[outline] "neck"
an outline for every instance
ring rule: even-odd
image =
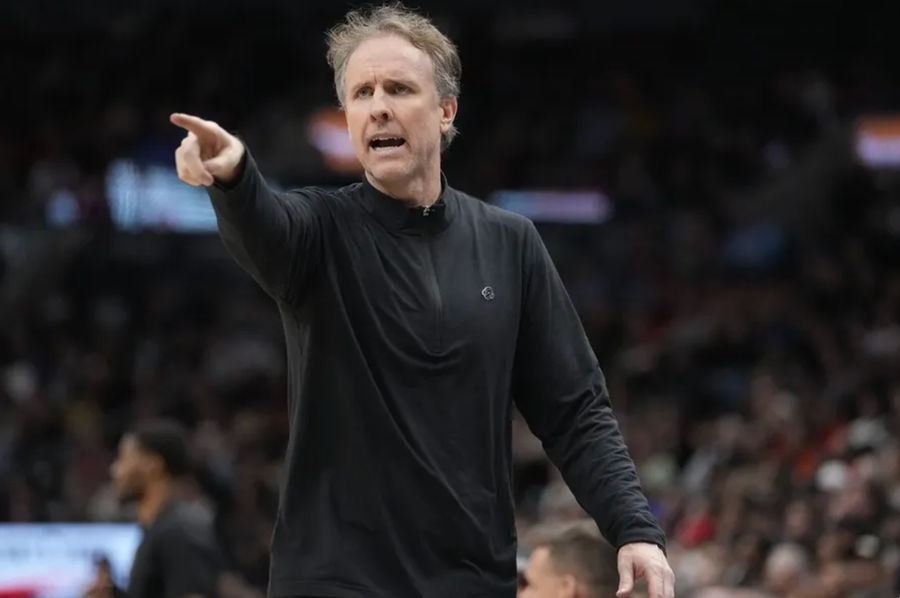
[[[143,496],[140,500],[137,507],[138,519],[141,525],[146,528],[152,525],[162,507],[173,495],[173,486],[171,481],[161,481],[157,483],[150,485]]]
[[[441,175],[439,161],[429,168],[427,173],[400,181],[384,181],[376,179],[368,170],[365,174],[368,182],[379,191],[412,207],[422,207],[429,206],[437,201],[441,193]]]

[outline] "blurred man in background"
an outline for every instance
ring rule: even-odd
[[[217,586],[221,562],[214,536],[211,519],[202,508],[179,499],[179,480],[189,472],[188,447],[184,430],[173,421],[153,420],[142,425],[121,439],[117,458],[110,468],[121,501],[136,502],[138,520],[145,533],[133,560],[128,591],[129,598],[214,598],[217,594]],[[90,598],[102,598],[103,593]]]
[[[580,522],[560,527],[533,542],[534,547],[520,582],[519,598],[612,598],[616,593],[619,583],[615,549],[603,539],[592,522]]]

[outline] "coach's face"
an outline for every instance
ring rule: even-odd
[[[573,576],[568,574],[559,575],[553,567],[548,549],[544,547],[539,547],[532,552],[524,576],[524,587],[518,591],[517,598],[572,598],[576,597],[577,584]]]
[[[389,35],[368,39],[359,45],[347,61],[344,83],[344,102],[350,138],[368,179],[377,188],[390,194],[415,189],[431,177],[440,177],[441,134],[451,127],[457,108],[456,98],[440,98],[437,92],[432,61],[428,55],[400,36]]]

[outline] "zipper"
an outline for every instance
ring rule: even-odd
[[[433,236],[426,233],[427,241],[427,250],[431,267],[429,272],[432,292],[432,297],[435,307],[434,338],[434,344],[433,348],[436,352],[441,346],[441,340],[442,300],[437,275],[437,271],[434,254],[433,242]],[[427,217],[431,214],[430,206],[423,208],[423,216]]]

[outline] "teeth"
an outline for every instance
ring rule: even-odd
[[[384,136],[379,136],[371,139],[369,145],[374,149],[383,149],[400,147],[406,142],[402,137]]]

